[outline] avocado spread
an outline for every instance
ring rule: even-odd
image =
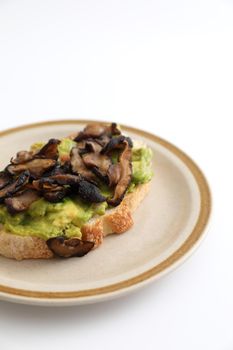
[[[69,238],[73,236],[81,238],[81,234],[80,227],[92,217],[97,214],[104,215],[107,204],[106,202],[99,204],[87,204],[74,197],[75,198],[69,198],[67,197],[58,203],[50,203],[42,198],[31,204],[30,208],[25,212],[14,215],[10,215],[4,205],[0,205],[0,220],[3,224],[6,230],[18,235],[27,236],[36,236],[46,240],[53,237],[64,236]]]
[[[2,223],[6,230],[14,234],[25,236],[35,236],[47,240],[50,238],[61,236],[81,238],[82,235],[80,229],[87,221],[95,215],[103,215],[108,206],[107,202],[96,204],[89,204],[81,200],[75,196],[70,197],[66,197],[58,203],[51,203],[42,198],[32,203],[27,211],[13,215],[9,214],[5,205],[3,204],[0,205],[0,223]],[[146,147],[134,147],[132,155],[132,164],[133,174],[131,183],[127,192],[132,192],[138,184],[145,183],[151,180],[152,176],[151,166],[152,152],[150,148]],[[59,157],[69,154],[75,143],[70,139],[64,138],[58,147]],[[40,149],[45,143],[36,143],[30,148],[34,151]],[[102,192],[106,194],[104,186]]]

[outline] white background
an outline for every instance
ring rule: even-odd
[[[233,3],[229,0],[149,0],[38,0],[0,0],[0,129],[24,123],[49,119],[80,118],[107,119],[129,124],[151,131],[175,143],[195,159],[205,172],[212,188],[214,204],[212,223],[208,236],[194,256],[174,272],[148,287],[124,298],[96,305],[56,309],[17,305],[0,301],[0,350],[19,349],[27,350],[36,349],[124,349],[233,350],[233,344],[233,179],[233,129],[231,122],[233,115]]]

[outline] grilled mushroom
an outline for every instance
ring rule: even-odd
[[[55,161],[58,157],[58,147],[57,147],[60,143],[61,141],[57,139],[50,139],[47,144],[44,145],[36,155],[37,158],[42,158],[55,159]]]
[[[112,123],[109,127],[109,125],[97,124],[88,124],[84,129],[84,130],[79,133],[74,140],[78,142],[85,139],[91,138],[96,139],[94,138],[99,138],[104,134],[112,136],[113,135],[119,135],[120,133],[119,128],[118,130],[117,125],[116,123]]]
[[[47,244],[54,254],[60,257],[68,258],[71,257],[81,257],[85,255],[94,247],[94,243],[92,242],[87,241],[83,241],[77,238],[64,239],[66,238],[62,236],[60,237],[52,238],[47,241]]]
[[[11,164],[6,167],[6,171],[13,175],[16,175],[24,171],[28,170],[33,177],[37,178],[43,175],[44,172],[54,167],[56,163],[57,162],[53,159],[37,159],[37,158],[22,164]]]
[[[24,163],[33,159],[33,156],[34,158],[33,152],[25,151],[20,151],[16,154],[16,158],[13,159],[12,157],[11,162],[13,164],[19,164]]]
[[[104,202],[106,199],[100,192],[98,187],[91,183],[87,181],[83,180],[81,180],[77,188],[76,187],[77,194],[84,200],[93,203],[97,203]]]
[[[0,200],[4,199],[14,194],[20,189],[28,182],[29,178],[29,173],[30,172],[26,171],[19,175],[19,176],[15,181],[9,184],[0,190]]]
[[[12,214],[12,215],[17,213],[22,212],[28,209],[33,202],[39,199],[39,195],[37,191],[29,189],[24,191],[19,195],[17,195],[17,194],[13,197],[6,198],[4,202],[10,214]]]
[[[106,129],[105,126],[98,124],[90,124],[86,126],[83,131],[79,132],[77,136],[75,137],[74,141],[79,142],[88,138],[97,138],[104,134]]]
[[[7,172],[3,171],[1,172],[0,173],[0,190],[12,182],[12,177]]]
[[[92,203],[97,203],[105,201],[106,199],[100,192],[98,187],[92,183],[88,181],[84,180],[78,175],[66,174],[55,175],[47,178],[42,178],[38,181],[33,181],[35,188],[38,188],[45,192],[45,199],[50,198],[50,193],[47,198],[47,192],[49,193],[54,190],[56,192],[55,185],[64,186],[71,186],[71,192],[78,194],[82,199],[88,201]]]
[[[87,140],[85,144],[86,153],[90,152],[99,153],[102,149],[103,148],[100,143],[97,142],[93,140]]]
[[[97,139],[95,139],[95,142],[99,144],[102,148],[110,141],[111,137],[107,135],[103,134],[105,135],[103,135]]]
[[[55,175],[41,178],[32,182],[33,188],[39,191],[56,191],[58,185],[59,186],[68,186],[73,185],[71,186],[77,185],[80,181],[81,178],[79,176],[70,174],[57,174]]]
[[[121,155],[120,156],[119,162],[120,170],[120,178],[118,183],[117,184],[115,189],[113,198],[107,200],[109,204],[113,206],[117,206],[122,200],[126,192],[131,181],[132,173],[132,163],[131,165],[132,152],[131,148],[126,140],[123,141],[125,147]]]
[[[107,182],[108,182],[107,172],[109,168],[112,163],[111,159],[106,155],[103,155],[99,153],[89,153],[84,155],[83,155],[82,159],[87,168],[93,169],[92,170],[93,172],[104,181]]]
[[[96,178],[94,174],[89,170],[86,167],[84,163],[82,158],[79,153],[79,149],[77,147],[73,147],[71,151],[71,166],[73,173],[77,174],[81,174],[80,175],[88,180],[94,181]]]
[[[116,149],[120,149],[124,148],[125,144],[125,140],[131,148],[133,147],[133,143],[130,137],[126,137],[122,135],[120,135],[120,136],[112,138],[105,146],[102,150],[101,153],[103,154],[107,154],[111,152],[112,150]]]
[[[71,174],[57,174],[49,177],[43,178],[40,179],[40,184],[43,185],[47,184],[49,185],[53,184],[64,185],[71,185],[73,186],[79,184],[80,180],[81,180],[80,176]]]
[[[82,157],[84,163],[88,168],[92,168],[96,167],[100,169],[106,174],[109,167],[112,163],[111,159],[108,156],[97,153],[92,153],[94,152],[86,154]]]
[[[33,188],[40,192],[43,197],[50,202],[56,203],[63,199],[69,192],[69,188],[60,185],[54,180],[50,177],[45,177],[47,178],[43,178],[36,180],[35,179],[32,183]]]
[[[54,186],[47,190],[43,191],[43,197],[50,202],[55,203],[59,202],[60,201],[66,196],[68,191],[65,187],[56,185],[54,185]]]
[[[111,165],[110,166],[107,173],[108,178],[109,182],[109,186],[112,187],[116,185],[119,182],[121,174],[121,168],[120,163],[116,163]]]
[[[47,171],[43,173],[43,177],[48,177],[59,174],[64,174],[69,173],[71,172],[70,163],[68,162],[62,165],[58,163],[52,168]]]

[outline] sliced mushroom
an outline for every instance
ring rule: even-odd
[[[85,144],[85,146],[86,152],[90,152],[99,153],[102,149],[103,147],[97,142],[93,140],[87,140]]]
[[[12,177],[6,172],[2,171],[1,173],[0,171],[0,190],[12,182]]]
[[[44,173],[43,172],[43,177],[48,177],[59,174],[63,174],[70,173],[70,163],[68,162],[62,165],[58,163],[55,166]]]
[[[33,188],[37,190],[38,191],[42,191],[45,197],[52,198],[52,194],[51,196],[49,193],[47,197],[47,192],[64,192],[62,189],[66,190],[65,195],[68,191],[69,186],[77,186],[81,180],[80,176],[76,175],[68,174],[57,174],[49,177],[42,177],[41,179],[35,180],[32,182]]]
[[[9,213],[13,215],[14,214],[27,210],[33,202],[39,199],[39,195],[37,191],[28,189],[29,190],[26,190],[19,195],[17,194],[13,197],[6,198],[4,202],[5,203]]]
[[[82,158],[79,153],[79,149],[77,147],[73,147],[71,151],[71,166],[73,173],[78,174],[87,179],[93,181],[96,179],[95,175],[89,170],[86,167],[84,163]]]
[[[28,170],[33,177],[37,178],[43,175],[44,172],[54,167],[56,163],[56,161],[52,159],[34,159],[30,161],[23,164],[11,164],[6,167],[6,171],[13,175],[16,175],[24,171]]]
[[[120,136],[112,138],[110,140],[105,146],[102,150],[101,153],[103,154],[107,154],[111,152],[112,150],[116,149],[120,149],[124,148],[125,144],[125,140],[131,148],[133,147],[133,143],[130,137],[126,137],[122,135],[120,135]]]
[[[99,188],[93,184],[87,181],[83,180],[81,180],[77,188],[76,189],[76,193],[84,200],[93,203],[97,203],[104,202],[106,199],[100,192]]]
[[[26,171],[19,175],[19,176],[15,181],[9,184],[0,190],[0,200],[4,199],[14,194],[26,184],[29,180],[29,175],[30,175],[28,171]]]
[[[33,185],[38,189],[43,191],[45,198],[50,198],[53,196],[50,194],[46,194],[56,190],[56,186],[70,186],[71,190],[70,191],[79,195],[83,200],[88,201],[92,203],[97,203],[105,201],[106,199],[100,192],[98,187],[92,183],[88,181],[84,180],[77,175],[67,174],[60,174],[56,175],[46,178],[42,178],[37,181],[33,181]]]
[[[67,195],[67,191],[68,191],[65,187],[61,186],[54,185],[52,189],[51,187],[49,191],[48,189],[44,191],[43,192],[43,197],[48,201],[54,203],[56,203],[60,201]]]
[[[105,134],[108,135],[118,135],[121,133],[120,132],[117,128],[117,127],[116,123],[112,123],[109,127],[109,125],[97,124],[93,123],[95,124],[88,124],[84,129],[84,130],[79,133],[74,140],[78,142],[85,139],[90,138],[98,138]]]
[[[121,163],[111,164],[108,170],[107,174],[109,181],[109,186],[112,187],[116,185],[119,181],[121,176],[121,168],[120,164]]]
[[[35,179],[32,183],[33,188],[40,192],[45,199],[51,202],[57,202],[61,200],[68,194],[69,194],[69,188],[60,185],[54,180],[49,177],[47,178],[43,178],[36,180]]]
[[[47,178],[41,178],[40,183],[41,184],[46,184],[46,183],[50,184],[67,185],[75,185],[79,184],[80,180],[81,180],[80,176],[71,174],[56,174],[58,175],[54,175]]]
[[[120,171],[120,177],[119,181],[116,186],[115,189],[113,198],[107,200],[108,203],[113,206],[117,206],[122,200],[126,192],[131,181],[132,175],[132,165],[131,161],[132,157],[132,152],[131,148],[126,140],[124,140],[124,145],[125,147],[119,159]]]
[[[59,145],[61,141],[57,139],[50,139],[47,144],[44,145],[36,155],[37,158],[41,158],[42,157],[50,159],[57,159],[59,154],[58,153],[58,145]]]
[[[45,178],[41,178],[40,180],[34,181],[33,182],[34,187],[41,191],[42,191],[43,195],[45,199],[51,202],[57,202],[61,200],[67,195],[69,194],[71,190],[69,186],[77,187],[78,186],[80,181],[80,177],[76,175],[68,174],[58,174],[53,176]]]
[[[34,155],[33,152],[27,151],[21,151],[16,154],[16,158],[14,160],[12,157],[11,162],[13,164],[19,164],[27,162],[33,159]]]
[[[83,131],[79,132],[79,133],[74,140],[77,142],[81,141],[88,138],[97,138],[103,135],[106,131],[106,126],[105,126],[101,124],[88,124],[84,129]]]
[[[110,158],[108,156],[97,153],[92,153],[84,154],[82,158],[85,165],[89,168],[91,168],[96,167],[100,169],[104,172],[106,173],[109,167],[112,163]]]
[[[89,168],[100,178],[106,182],[108,182],[107,172],[109,168],[112,163],[111,159],[106,155],[103,155],[99,153],[89,153],[84,155],[83,155],[82,159],[87,168]]]
[[[107,185],[109,184],[109,179],[107,175],[108,174],[106,174],[102,172],[101,171],[101,170],[96,167],[94,167],[91,169],[94,174]]]
[[[47,244],[54,254],[60,257],[68,258],[71,257],[81,257],[85,255],[94,247],[94,243],[92,242],[87,241],[83,241],[77,238],[64,239],[66,238],[62,236],[60,237],[52,238],[47,241]]]
[[[99,144],[102,148],[110,141],[111,137],[106,135],[103,135],[97,139],[95,139],[95,142]]]

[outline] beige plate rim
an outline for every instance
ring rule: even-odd
[[[52,303],[61,301],[70,300],[92,302],[101,299],[105,299],[113,297],[113,295],[122,293],[143,285],[150,281],[163,275],[174,268],[193,252],[202,238],[210,217],[211,209],[211,195],[208,183],[204,175],[200,169],[190,157],[177,147],[171,143],[157,136],[146,131],[129,126],[121,124],[126,131],[130,131],[147,138],[161,145],[178,157],[188,168],[192,173],[199,188],[201,205],[198,219],[194,228],[184,243],[172,254],[167,258],[155,266],[144,272],[136,276],[120,282],[97,288],[79,291],[51,292],[32,291],[9,287],[4,285],[0,285],[0,292],[7,300],[18,301],[26,299],[30,302],[48,300]],[[27,129],[53,125],[70,124],[82,124],[100,122],[105,124],[109,122],[94,120],[70,119],[65,120],[59,120],[47,121],[23,125],[5,130],[0,132],[0,137]]]

